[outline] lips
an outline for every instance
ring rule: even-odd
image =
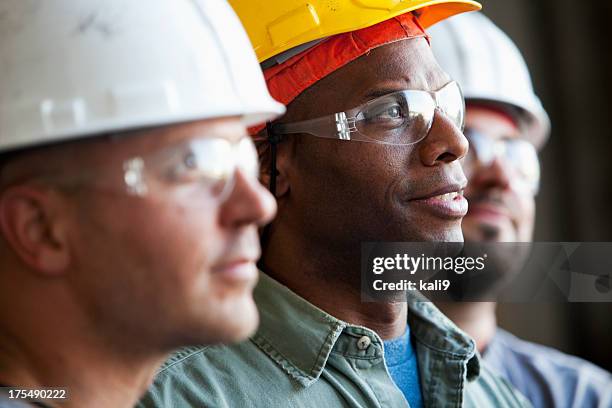
[[[440,195],[431,198],[436,198],[441,200],[444,201],[452,201],[456,199],[460,196],[463,195],[463,191],[458,191],[460,192],[453,192]]]
[[[458,184],[453,184],[434,191],[421,197],[410,200],[410,202],[422,208],[433,215],[441,218],[453,220],[462,218],[467,214],[468,208],[468,204],[463,194],[464,185]]]
[[[210,270],[212,275],[215,279],[219,279],[229,285],[242,285],[256,282],[258,275],[258,269],[256,264],[261,254],[261,250],[257,228],[250,225],[247,229],[239,233],[216,258],[216,262],[212,266]]]
[[[213,275],[218,276],[226,282],[232,284],[244,284],[253,282],[257,280],[258,272],[255,259],[237,259],[225,262],[221,265],[215,266],[212,270]]]

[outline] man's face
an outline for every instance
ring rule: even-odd
[[[467,183],[458,160],[466,154],[468,145],[460,130],[443,114],[436,110],[433,126],[426,138],[414,145],[402,146],[324,139],[307,135],[291,136],[288,142],[279,144],[280,153],[289,157],[283,166],[290,190],[287,196],[279,199],[280,212],[291,211],[292,229],[300,232],[306,239],[328,248],[357,249],[362,241],[462,241],[461,220],[467,210],[463,195],[440,196],[448,193],[461,192]],[[396,42],[376,49],[343,67],[307,90],[289,106],[289,112],[280,122],[292,122],[319,117],[351,109],[379,96],[405,89],[437,91],[450,81],[449,77],[439,68],[424,38]]]
[[[124,161],[134,156],[143,157],[145,162],[159,152],[195,138],[212,137],[236,141],[245,135],[245,128],[234,118],[158,128],[116,141],[101,141],[90,146],[87,166],[97,168],[97,180],[117,180],[118,189],[111,189],[97,185],[96,181],[73,194],[70,236],[74,272],[69,277],[81,304],[107,332],[141,338],[143,342],[152,342],[164,349],[181,345],[233,341],[244,338],[256,328],[258,317],[251,293],[257,278],[256,262],[260,253],[257,227],[271,221],[276,208],[273,198],[257,181],[240,170],[236,174],[235,186],[225,201],[218,200],[210,184],[199,180],[180,183],[151,179],[148,193],[141,197],[127,194],[121,179]]]
[[[464,164],[464,168],[469,180],[465,193],[469,203],[469,211],[463,222],[463,229],[466,241],[528,242],[532,239],[535,209],[534,192],[525,188],[521,188],[516,171],[510,162],[501,158],[497,158],[488,164],[484,165],[477,160],[470,160],[473,156],[471,152]],[[472,107],[468,105],[466,119],[466,133],[474,130],[493,141],[517,139],[521,137],[520,131],[516,124],[507,116],[495,110],[484,107]]]

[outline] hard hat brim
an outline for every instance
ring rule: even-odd
[[[271,99],[267,106],[231,110],[226,107],[220,106],[217,113],[208,108],[203,111],[185,112],[174,115],[160,115],[136,117],[132,117],[128,120],[118,121],[114,118],[92,121],[80,127],[68,126],[64,128],[60,127],[45,131],[41,129],[28,135],[22,134],[20,138],[12,143],[5,143],[0,149],[0,153],[16,150],[21,150],[51,143],[61,143],[98,135],[118,133],[140,129],[174,125],[176,124],[232,117],[239,117],[244,125],[248,127],[274,119],[285,113],[285,106]]]
[[[524,138],[535,146],[538,151],[542,149],[549,137],[551,129],[551,122],[548,115],[542,106],[525,106],[517,101],[509,100],[505,100],[499,97],[493,97],[489,98],[480,96],[475,99],[465,94],[466,104],[474,103],[487,105],[488,104],[507,110],[513,116],[518,115],[518,119],[525,130]]]

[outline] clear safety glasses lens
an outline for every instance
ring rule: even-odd
[[[127,160],[124,164],[124,180],[129,193],[136,195],[144,195],[155,185],[161,184],[179,187],[184,186],[204,186],[209,189],[212,195],[222,200],[227,198],[233,187],[236,169],[240,168],[247,177],[258,178],[258,157],[256,149],[250,138],[244,137],[238,142],[232,143],[226,139],[214,138],[207,138],[195,139],[177,146],[165,149],[149,157],[137,157]]]
[[[470,144],[470,149],[465,163],[470,166],[477,162],[484,166],[489,166],[496,158],[511,165],[514,171],[513,175],[516,176],[512,181],[519,187],[523,187],[531,192],[535,194],[539,190],[540,178],[540,166],[537,152],[534,146],[526,140],[518,139],[493,139],[476,130],[467,128],[465,132],[466,137]]]
[[[394,92],[372,100],[356,108],[325,117],[287,124],[278,124],[273,126],[273,132],[279,134],[307,133],[318,137],[398,145],[412,145],[424,139],[430,131],[434,118],[436,108],[462,130],[464,125],[465,108],[464,99],[459,85],[453,81],[448,84],[437,92],[431,92],[416,90],[405,90]]]
[[[355,130],[362,138],[356,136],[352,138],[357,140],[377,142],[396,145],[408,145],[417,143],[427,135],[432,125],[435,109],[435,103],[429,94],[416,91],[401,91],[378,98],[368,103],[354,116]]]

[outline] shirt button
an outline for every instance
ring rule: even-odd
[[[362,336],[357,342],[357,346],[360,350],[364,350],[368,348],[371,343],[371,339],[367,336]]]

